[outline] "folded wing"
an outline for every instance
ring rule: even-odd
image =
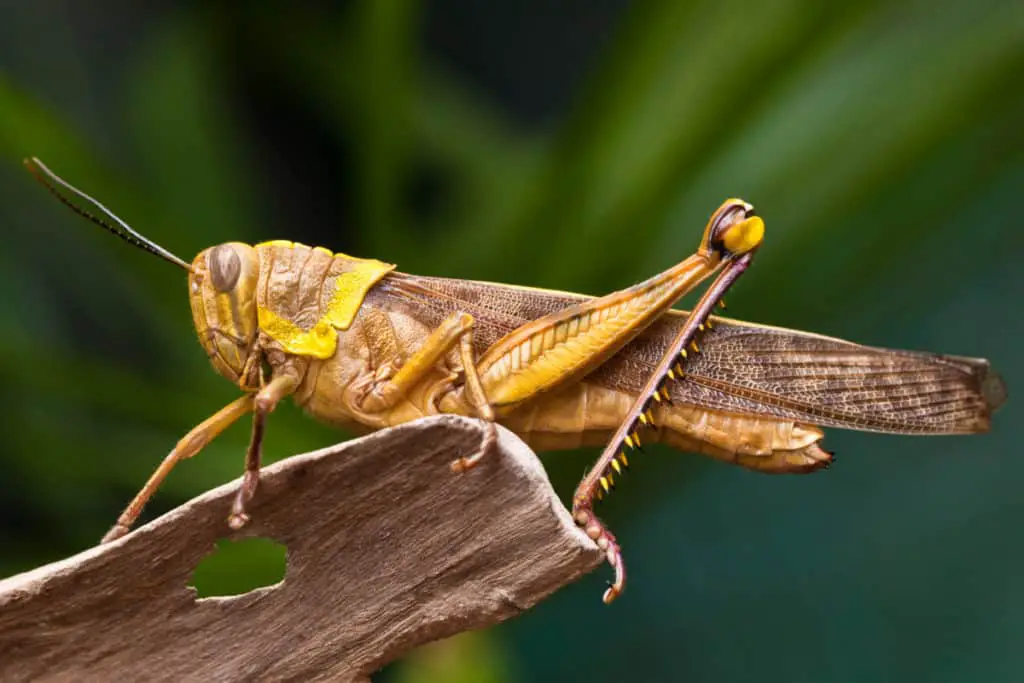
[[[700,353],[692,354],[686,365],[686,379],[669,384],[673,401],[716,410],[770,416],[823,426],[892,433],[923,434],[975,433],[989,430],[991,414],[1005,399],[1005,386],[984,359],[867,347],[831,337],[715,317],[713,329],[700,340]],[[426,324],[437,324],[456,309],[472,314],[477,320],[475,339],[478,354],[518,325],[591,296],[497,284],[393,273],[385,278],[366,300],[406,307]],[[686,312],[671,311],[586,379],[596,384],[633,393],[640,391],[686,318]]]

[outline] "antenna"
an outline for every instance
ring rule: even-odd
[[[105,229],[129,243],[162,258],[191,272],[191,266],[183,260],[138,233],[97,200],[68,183],[50,170],[42,161],[35,157],[24,159],[24,164],[37,180],[64,204],[80,215]],[[62,192],[61,188],[86,201],[105,215],[112,223],[108,222],[74,203],[68,195]]]

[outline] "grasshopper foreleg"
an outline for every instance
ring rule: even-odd
[[[126,534],[142,512],[145,505],[177,463],[195,455],[219,434],[243,415],[253,409],[254,396],[250,394],[240,397],[191,430],[186,436],[181,439],[156,470],[119,517],[116,523],[102,539],[101,543],[112,541]]]
[[[266,417],[282,399],[291,394],[300,381],[292,374],[283,374],[275,377],[257,393],[254,400],[252,433],[246,456],[243,479],[235,498],[228,519],[229,526],[236,531],[241,528],[250,520],[245,508],[253,497],[258,487],[262,447]]]

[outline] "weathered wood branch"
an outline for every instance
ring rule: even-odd
[[[480,427],[475,421],[442,415],[286,460],[265,468],[248,527],[232,534],[225,522],[237,482],[210,491],[119,540],[0,582],[0,680],[169,680],[301,680],[366,681],[371,673],[417,645],[515,616],[602,562],[602,554],[576,527],[554,493],[536,456],[514,435],[501,429],[499,451],[471,472],[459,476],[449,472],[449,461],[479,445]],[[289,548],[285,581],[238,597],[198,599],[187,583],[195,567],[221,536],[271,537]]]

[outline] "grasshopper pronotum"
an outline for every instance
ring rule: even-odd
[[[625,574],[619,545],[593,512],[593,503],[609,492],[643,438],[766,472],[810,472],[830,465],[834,456],[821,448],[822,426],[905,434],[978,433],[989,429],[991,413],[1005,398],[1002,382],[982,359],[868,347],[821,335],[712,317],[711,312],[749,263],[763,239],[764,224],[748,203],[731,198],[712,214],[696,252],[668,270],[632,287],[600,297],[501,284],[403,274],[390,265],[282,240],[258,244],[226,243],[203,250],[189,264],[138,234],[97,201],[63,181],[34,157],[25,165],[51,191],[74,210],[131,243],[187,270],[191,307],[198,336],[215,369],[238,386],[244,394],[196,427],[175,446],[104,537],[107,542],[126,534],[173,465],[198,453],[210,440],[249,411],[254,417],[243,479],[227,521],[237,530],[248,521],[247,506],[258,484],[265,417],[288,395],[314,417],[333,423],[377,430],[440,412],[480,417],[488,427],[478,451],[452,461],[457,473],[474,467],[495,443],[497,421],[541,451],[607,442],[606,450],[581,482],[573,498],[573,518],[606,553],[616,575],[603,597],[609,603],[624,589]],[[719,275],[691,312],[669,310],[679,298],[718,271]]]

